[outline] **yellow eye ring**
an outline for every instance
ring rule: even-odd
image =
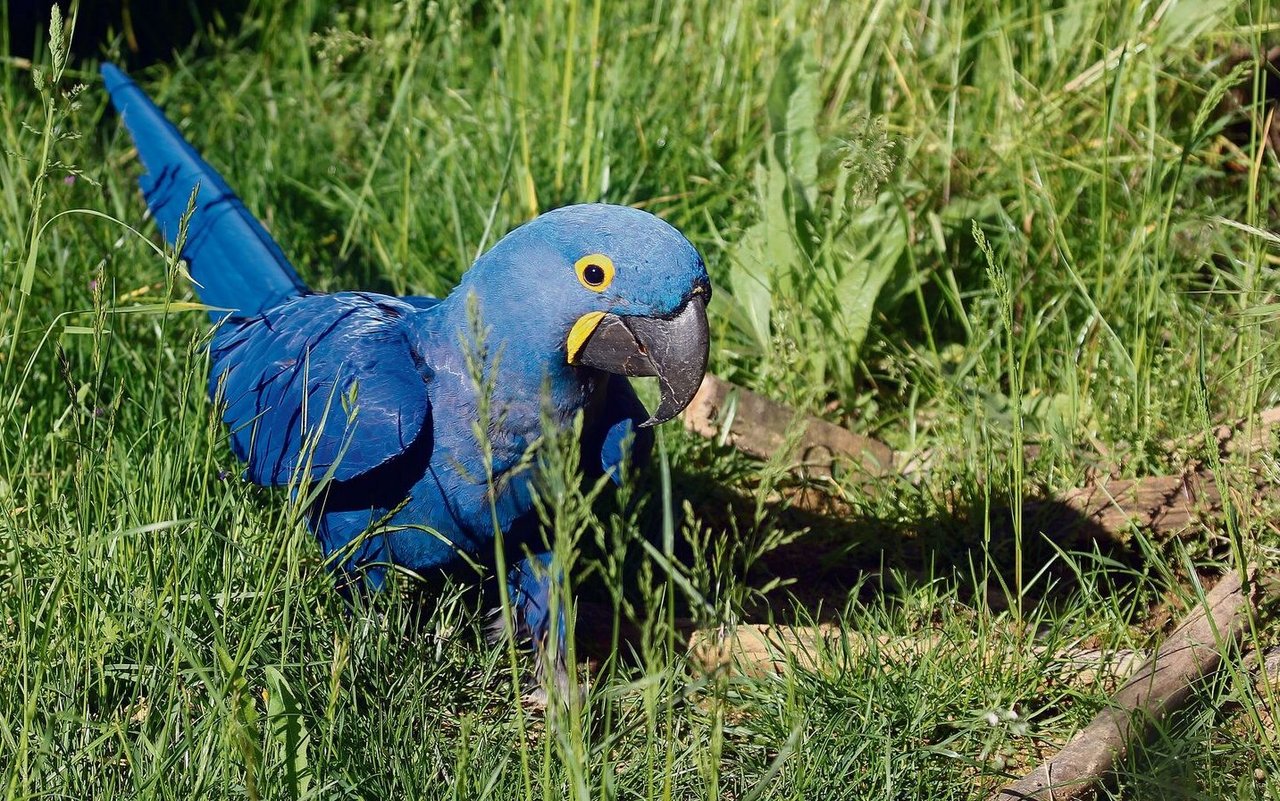
[[[610,258],[602,254],[590,254],[579,259],[574,265],[576,274],[581,284],[588,289],[597,292],[602,292],[611,284],[615,274],[614,264]]]

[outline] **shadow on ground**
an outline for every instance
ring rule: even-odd
[[[955,501],[949,510],[900,515],[895,520],[846,506],[809,503],[804,506],[826,506],[823,510],[779,503],[770,508],[765,525],[792,534],[790,541],[765,553],[746,569],[745,581],[756,589],[779,585],[742,609],[743,622],[807,625],[837,621],[850,602],[893,604],[902,589],[940,580],[966,604],[983,605],[976,596],[984,571],[988,571],[986,607],[997,610],[1007,607],[1008,598],[1001,586],[1015,586],[1015,540],[1010,508]],[[1023,505],[1023,575],[1030,588],[1024,597],[1027,606],[1052,607],[1063,603],[1079,590],[1079,579],[1061,554],[1087,555],[1087,561],[1100,557],[1112,563],[1109,592],[1122,592],[1142,570],[1142,554],[1068,505],[1051,500],[1029,499]],[[741,530],[755,515],[754,501],[699,474],[675,472],[676,507],[688,501],[695,518],[714,531],[732,531],[731,517]],[[608,628],[595,618],[609,608],[598,588],[582,587],[579,647],[607,635]],[[678,561],[690,565],[697,558],[686,541],[677,546]],[[688,618],[687,607],[678,612]]]

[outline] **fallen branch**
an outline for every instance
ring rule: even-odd
[[[682,415],[687,429],[707,438],[722,441],[755,458],[771,459],[789,445],[794,472],[810,476],[831,476],[844,465],[869,478],[927,472],[929,459],[896,452],[884,443],[795,410],[708,374],[694,399]],[[1129,479],[1103,479],[1053,497],[1027,500],[1030,510],[1064,507],[1072,513],[1063,525],[1086,523],[1096,532],[1118,541],[1126,540],[1135,526],[1162,536],[1175,535],[1202,520],[1218,517],[1223,509],[1222,495],[1211,472],[1194,462],[1178,474]],[[1268,448],[1280,420],[1280,408],[1271,408],[1240,424],[1218,426],[1212,433],[1221,457]],[[787,496],[790,505],[815,513],[840,516],[848,512],[847,507],[832,495],[806,488]],[[1201,434],[1180,442],[1165,443],[1169,451],[1199,450],[1205,441]],[[1255,500],[1280,499],[1280,488],[1260,481],[1254,489]]]
[[[741,624],[730,630],[692,629],[686,642],[691,663],[706,674],[729,670],[739,675],[760,677],[793,669],[822,670],[846,669],[859,660],[875,657],[884,666],[937,655],[949,646],[969,650],[968,644],[952,643],[932,632],[913,636],[866,636],[828,624],[806,627],[771,624]],[[1144,650],[1077,647],[1054,649],[1037,644],[1029,652],[1044,664],[1045,678],[1077,689],[1101,685],[1115,686],[1131,678],[1152,656]],[[1280,646],[1258,651],[1248,650],[1241,663],[1243,670],[1280,682]]]
[[[741,624],[730,630],[694,630],[688,640],[689,655],[694,664],[707,673],[729,670],[742,675],[759,676],[786,671],[795,667],[811,670],[848,668],[856,661],[874,656],[883,664],[916,660],[938,652],[951,645],[969,650],[969,644],[950,643],[936,633],[924,632],[915,636],[868,636],[830,624],[807,627],[753,624]],[[1126,649],[1110,651],[1105,649],[1080,647],[1054,651],[1045,646],[1036,646],[1031,649],[1034,656],[1043,660],[1053,679],[1078,687],[1123,681],[1131,676],[1147,657],[1142,652]]]
[[[1174,534],[1184,530],[1201,519],[1218,515],[1222,507],[1221,495],[1212,475],[1204,471],[1196,471],[1172,476],[1155,476],[1136,479],[1111,479],[1067,491],[1056,500],[1079,515],[1082,519],[1117,539],[1127,538],[1133,527],[1164,534]]]
[[[682,414],[686,428],[707,438],[721,440],[751,456],[761,459],[770,459],[791,440],[795,439],[794,452],[787,456],[796,460],[796,468],[812,474],[831,475],[839,463],[846,462],[860,469],[869,476],[884,476],[896,472],[894,451],[883,442],[857,434],[819,418],[802,413],[707,373],[694,399]],[[798,420],[804,429],[797,439],[788,436]]]
[[[1244,632],[1256,593],[1256,575],[1252,570],[1244,584],[1237,572],[1225,575],[1203,601],[1190,612],[1157,651],[1115,695],[1111,703],[1053,757],[1022,778],[1003,787],[993,797],[997,799],[1050,799],[1058,801],[1091,797],[1136,743],[1150,737],[1162,722],[1188,702],[1196,685],[1219,668],[1225,651],[1237,644]]]

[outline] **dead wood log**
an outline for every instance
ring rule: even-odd
[[[788,457],[796,460],[796,467],[812,475],[831,475],[839,462],[849,464],[869,476],[883,476],[895,473],[895,453],[889,446],[875,439],[856,434],[842,427],[800,412],[707,373],[694,398],[682,414],[686,428],[707,438],[720,439],[755,458],[769,459],[792,440],[795,447]],[[797,422],[804,427],[798,438],[791,433]]]
[[[688,656],[694,668],[708,674],[724,671],[755,677],[782,673],[790,669],[828,670],[847,666],[858,660],[875,657],[884,665],[926,657],[948,647],[967,647],[967,643],[951,643],[932,631],[909,636],[867,636],[828,624],[809,627],[757,624],[741,624],[731,629],[700,629],[686,623]],[[1116,686],[1132,677],[1152,656],[1144,650],[1077,647],[1054,649],[1038,644],[1030,652],[1045,663],[1046,678],[1077,688],[1105,685]],[[1242,661],[1244,670],[1268,681],[1280,681],[1280,646],[1259,651],[1249,650]]]
[[[1059,801],[1091,797],[1138,741],[1148,739],[1159,724],[1188,702],[1196,685],[1219,668],[1225,651],[1240,641],[1257,597],[1256,573],[1251,569],[1245,581],[1235,572],[1227,574],[1185,618],[1136,674],[1113,697],[1110,704],[1053,757],[1020,779],[1005,786],[995,793],[994,799],[1041,799]]]
[[[920,659],[950,646],[968,648],[970,644],[950,643],[937,633],[923,632],[914,636],[869,636],[830,624],[802,627],[780,625],[742,624],[730,630],[696,629],[689,634],[688,652],[693,665],[707,673],[730,670],[740,675],[759,676],[784,672],[795,667],[812,670],[840,668],[873,655],[884,664]],[[1076,687],[1116,683],[1130,677],[1147,657],[1141,652],[1127,649],[1113,650],[1081,647],[1052,652],[1047,646],[1036,646],[1031,650],[1035,656],[1045,660],[1053,679]]]
[[[755,458],[770,459],[789,446],[794,471],[809,476],[835,475],[841,465],[854,467],[865,479],[926,471],[929,460],[896,452],[884,443],[795,410],[709,374],[683,416],[687,429],[707,438],[721,440]],[[1163,536],[1175,535],[1200,521],[1218,517],[1224,504],[1213,474],[1193,460],[1186,469],[1174,475],[1151,476],[1135,479],[1102,479],[1053,497],[1026,501],[1032,511],[1058,504],[1079,517],[1062,523],[1087,523],[1098,534],[1123,542],[1135,527]],[[1217,427],[1211,432],[1221,457],[1269,448],[1280,419],[1280,408],[1270,408],[1251,419]],[[808,487],[787,494],[786,500],[791,506],[823,515],[840,516],[848,513],[847,505],[828,494]],[[1165,445],[1170,452],[1197,451],[1205,444],[1203,434]],[[1261,481],[1254,490],[1255,499],[1277,499],[1280,489]]]
[[[1059,499],[1062,504],[1079,514],[1080,518],[1117,539],[1126,538],[1133,527],[1164,534],[1174,534],[1184,530],[1206,516],[1214,516],[1222,509],[1222,499],[1212,475],[1203,470],[1179,475],[1107,480],[1067,491]]]

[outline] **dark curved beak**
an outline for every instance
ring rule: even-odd
[[[706,294],[696,291],[673,316],[666,318],[604,314],[572,359],[572,363],[626,376],[656,376],[660,384],[660,401],[658,407],[640,427],[648,427],[673,419],[690,403],[701,384],[707,365],[709,349],[709,330],[706,312]]]

